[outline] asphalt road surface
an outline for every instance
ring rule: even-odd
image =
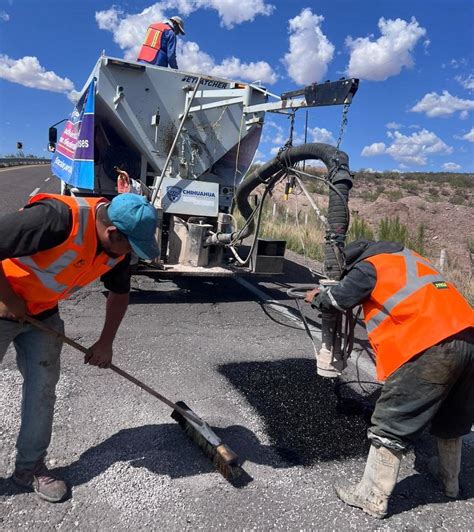
[[[389,517],[383,523],[341,503],[332,492],[335,481],[357,481],[362,473],[368,448],[365,432],[379,386],[374,382],[365,339],[360,335],[356,353],[339,390],[346,400],[341,410],[334,394],[334,382],[316,376],[313,348],[299,322],[289,318],[295,303],[286,296],[286,286],[311,281],[301,259],[290,253],[284,277],[249,281],[274,303],[265,303],[245,286],[231,279],[205,279],[158,280],[134,276],[130,307],[115,343],[115,363],[173,400],[183,400],[208,422],[241,459],[248,478],[237,487],[228,483],[173,421],[167,407],[112,372],[84,365],[80,354],[65,346],[63,353],[53,438],[47,462],[71,484],[71,496],[61,504],[51,505],[16,487],[9,478],[13,467],[15,439],[19,424],[21,380],[10,348],[0,369],[0,528],[4,530],[100,529],[221,530],[266,529],[448,530],[473,528],[474,462],[472,437],[465,440],[463,462],[464,500],[449,501],[428,474],[425,466],[434,449],[428,433],[403,460],[399,481],[392,498]],[[98,337],[103,320],[105,301],[102,285],[94,283],[60,306],[69,336],[89,347]],[[0,207],[3,213],[21,207],[34,191],[57,192],[60,186],[47,167],[0,170]],[[309,310],[306,314],[314,331],[318,329],[318,317]]]

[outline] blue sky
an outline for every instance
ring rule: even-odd
[[[361,84],[350,110],[347,130],[341,146],[348,154],[353,169],[474,172],[474,133],[472,117],[474,113],[474,2],[470,0],[338,0],[310,1],[288,0],[165,0],[158,2],[139,0],[42,0],[0,0],[0,155],[16,152],[16,141],[22,141],[26,152],[45,156],[48,126],[72,112],[75,91],[81,89],[101,52],[117,57],[134,58],[148,24],[179,13],[185,21],[186,34],[180,41],[178,60],[179,68],[247,81],[262,80],[271,91],[278,94],[310,83],[347,76],[360,77]],[[308,140],[333,143],[339,130],[341,107],[311,109],[309,116]],[[257,159],[268,160],[288,136],[288,119],[268,115]],[[297,113],[297,142],[303,137],[304,110]]]

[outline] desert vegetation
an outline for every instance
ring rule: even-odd
[[[473,262],[474,256],[474,237],[472,237],[474,196],[474,176],[470,174],[431,173],[419,173],[401,174],[394,172],[375,173],[359,172],[354,175],[354,185],[350,195],[349,205],[351,212],[351,221],[346,242],[361,238],[396,241],[428,257],[443,270],[446,277],[456,285],[470,301],[474,302]],[[266,200],[263,210],[261,224],[261,235],[268,238],[286,239],[288,249],[320,262],[324,256],[324,224],[311,207],[302,192],[296,189],[287,202],[283,200],[284,185],[278,185],[271,198]],[[304,182],[324,216],[327,208],[327,186],[320,181],[307,178]],[[322,172],[321,168],[308,168],[308,172],[320,177]]]

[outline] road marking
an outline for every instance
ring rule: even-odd
[[[50,177],[49,177],[45,179],[45,182],[47,182],[52,178]]]
[[[37,194],[40,189],[40,187],[38,187],[32,191],[29,196],[31,197]]]
[[[275,311],[281,314],[288,319],[298,324],[299,328],[305,330],[303,322],[298,312],[276,300],[272,299],[269,295],[246,280],[237,276],[234,280],[242,286],[254,294],[263,302]],[[360,356],[360,351],[356,349],[353,349],[352,354],[348,361],[349,365],[352,361],[353,365],[357,362],[358,367],[364,371],[368,376],[372,376],[374,372],[374,366],[372,362],[365,357]],[[321,331],[308,323],[308,327],[314,340],[322,342]]]

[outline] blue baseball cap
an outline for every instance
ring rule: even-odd
[[[155,234],[157,227],[157,211],[148,201],[144,196],[128,193],[123,193],[114,197],[108,207],[107,211],[111,223],[127,237],[134,252],[141,258],[150,260],[155,258],[160,255],[160,250],[157,243]]]

